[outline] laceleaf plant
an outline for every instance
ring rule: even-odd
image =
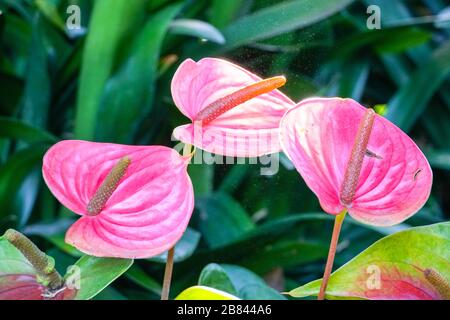
[[[183,114],[190,119],[192,123],[175,128],[173,134],[175,138],[185,143],[193,145],[197,148],[220,155],[235,157],[255,157],[281,151],[278,138],[280,121],[285,112],[294,105],[293,101],[277,89],[285,84],[286,80],[283,76],[278,76],[264,79],[239,66],[225,60],[214,58],[204,58],[197,62],[187,59],[179,66],[172,79],[171,90],[174,103]]]
[[[188,149],[192,145],[196,148],[210,152],[220,156],[241,157],[255,157],[275,153],[281,150],[278,137],[281,118],[289,108],[295,103],[277,89],[285,84],[286,80],[284,76],[280,76],[264,79],[241,67],[226,60],[214,58],[204,58],[197,62],[190,59],[183,61],[175,72],[171,84],[171,92],[174,103],[183,114],[190,119],[192,123],[174,128],[173,136],[184,143]],[[173,261],[169,258],[165,269],[171,274]],[[173,256],[172,248],[167,257]]]
[[[147,258],[158,255],[172,247],[181,237],[187,226],[193,210],[194,202],[192,185],[186,170],[189,157],[183,157],[171,148],[160,146],[132,146],[74,140],[64,140],[51,147],[45,155],[43,163],[43,177],[52,193],[64,206],[81,216],[67,231],[65,241],[86,254],[100,257]]]
[[[187,173],[187,166],[190,158],[189,154],[182,156],[173,149],[161,146],[132,146],[74,140],[66,140],[58,143],[48,150],[44,158],[43,175],[48,187],[59,201],[69,209],[82,217],[67,230],[65,241],[87,254],[99,257],[134,258],[151,258],[173,248],[186,229],[194,207],[194,199],[192,183]],[[162,298],[167,299],[170,280],[167,275],[171,273],[170,268],[165,277]],[[173,250],[168,257],[169,262],[173,259]]]
[[[414,214],[424,205],[430,194],[432,182],[432,173],[428,161],[412,139],[393,124],[370,109],[366,109],[354,100],[337,98],[311,98],[303,101],[288,111],[281,121],[280,130],[280,140],[283,150],[292,161],[310,189],[316,194],[324,211],[336,216],[328,257],[320,290],[318,294],[319,299],[325,298],[328,279],[331,273],[341,226],[347,212],[355,219],[363,223],[378,226],[390,226],[400,223]]]

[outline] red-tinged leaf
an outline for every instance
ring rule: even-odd
[[[450,253],[448,249],[450,245],[450,222],[446,222],[428,226],[413,228],[388,236],[378,241],[333,273],[330,278],[326,293],[326,299],[352,299],[397,300],[433,300],[450,299]],[[306,297],[318,294],[321,282],[320,278],[289,292],[292,297]]]

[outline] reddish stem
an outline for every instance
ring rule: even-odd
[[[345,209],[341,213],[336,216],[333,231],[327,260],[323,278],[321,284],[320,290],[318,296],[318,300],[324,300],[327,286],[328,284],[329,278],[331,274],[335,256],[337,246],[339,238],[341,228],[347,211]]]
[[[166,264],[165,269],[163,284],[163,286],[161,296],[161,300],[168,300],[173,270],[173,264],[174,258],[175,246],[168,251]]]

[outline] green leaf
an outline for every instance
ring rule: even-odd
[[[196,205],[199,211],[199,227],[201,232],[209,246],[213,248],[227,244],[240,237],[245,233],[254,228],[254,225],[250,218],[243,208],[234,200],[228,195],[220,193],[216,193],[209,196],[202,197],[198,199]]]
[[[227,293],[216,289],[203,286],[192,286],[194,287],[187,288],[176,297],[175,300],[239,300],[238,298]]]
[[[328,245],[325,243],[317,243],[316,241],[298,240],[281,240],[263,247],[263,246],[253,252],[249,252],[248,256],[244,257],[240,262],[240,264],[260,274],[264,274],[272,270],[277,267],[291,267],[316,261],[326,257],[328,250]]]
[[[243,4],[241,0],[229,0],[225,1],[221,0],[213,0],[211,8],[211,15],[210,22],[218,28],[222,28],[229,24],[233,19],[239,9]]]
[[[83,253],[71,245],[66,243],[65,240],[65,234],[58,234],[54,235],[47,235],[46,238],[49,241],[56,247],[60,249],[61,251],[70,255],[70,256],[77,257],[82,257]]]
[[[427,106],[434,93],[438,90],[450,71],[450,41],[447,41],[431,55],[429,59],[423,62],[411,76],[408,82],[403,85],[397,93],[388,103],[388,110],[385,116],[405,131],[409,131]]]
[[[35,126],[45,128],[47,124],[48,116],[48,112],[51,100],[51,86],[47,58],[47,50],[44,39],[44,25],[41,17],[38,14],[33,20],[33,29],[31,42],[29,50],[29,58],[27,61],[28,64],[26,73],[22,113],[22,118],[25,122]]]
[[[172,5],[152,16],[148,21],[132,43],[129,55],[117,73],[107,82],[99,111],[99,116],[102,120],[97,126],[97,136],[99,140],[121,143],[131,143],[134,135],[141,120],[148,115],[151,109],[155,91],[155,86],[161,46],[170,23],[180,9],[180,5]]]
[[[184,233],[181,239],[176,243],[175,247],[174,258],[174,262],[180,262],[189,258],[194,252],[197,247],[200,240],[201,234],[197,231],[189,227],[188,227]],[[166,263],[167,257],[167,252],[159,255],[155,257],[149,258],[148,260],[161,263]]]
[[[21,216],[25,214],[23,204],[24,201],[34,201],[38,189],[36,184],[32,188],[34,193],[22,195],[27,198],[23,198],[20,192],[21,188],[26,187],[24,184],[30,176],[34,174],[36,168],[41,164],[43,156],[47,149],[47,147],[38,144],[22,150],[12,155],[4,165],[0,169],[0,208],[2,208],[2,212],[0,212],[0,217],[5,214],[11,214]],[[22,216],[20,221],[23,221]]]
[[[62,30],[66,29],[65,28],[65,25],[63,20],[59,14],[56,6],[51,1],[45,0],[35,0],[35,4],[39,9],[46,17],[48,19],[56,26]]]
[[[196,197],[204,195],[211,193],[213,189],[214,171],[214,166],[203,162],[204,163],[194,163],[188,166],[188,172],[193,184],[194,188],[195,195]],[[204,154],[204,151],[201,153]]]
[[[0,95],[3,99],[0,99],[0,114],[11,115],[13,114],[22,96],[23,87],[23,83],[21,79],[12,75],[0,72],[0,81],[2,85],[0,87]],[[0,124],[0,131],[2,127]]]
[[[177,19],[171,23],[170,28],[170,33],[178,35],[184,35],[196,37],[200,38],[202,40],[208,40],[214,42],[218,44],[225,44],[225,39],[221,32],[211,25],[203,21],[191,19]]]
[[[243,299],[268,300],[282,300],[286,299],[282,295],[272,288],[267,285],[264,280],[254,273],[247,269],[239,266],[233,265],[223,264],[222,267],[224,269],[235,288],[237,292],[237,296]]]
[[[295,1],[286,1],[260,10],[252,14],[245,16],[229,25],[223,31],[226,41],[225,49],[227,50],[268,38],[311,25],[328,17],[342,10],[353,1],[351,0],[299,0]]]
[[[355,51],[362,50],[367,50],[367,47],[372,47],[379,53],[390,53],[403,51],[413,47],[418,46],[426,42],[430,39],[431,35],[429,32],[419,29],[408,27],[387,28],[376,30],[364,31],[346,38],[336,45],[337,49],[334,53],[335,57],[350,59],[355,53]]]
[[[201,273],[198,281],[198,285],[210,287],[235,295],[237,294],[236,290],[231,280],[224,269],[220,265],[215,263],[211,263],[204,268]]]
[[[39,128],[31,126],[24,122],[19,120],[4,117],[0,117],[0,138],[10,138],[24,141],[29,143],[40,142],[54,143],[58,140],[55,136],[48,132]]]
[[[79,268],[80,282],[80,287],[75,298],[77,300],[89,300],[95,296],[104,289],[116,279],[130,268],[133,263],[133,259],[102,258],[85,255],[76,262],[75,267]]]
[[[432,167],[446,170],[450,170],[450,150],[438,150],[432,149],[434,150],[429,150],[426,152],[426,156]]]
[[[180,264],[178,269],[182,271],[190,271],[194,268],[204,265],[213,261],[239,264],[243,261],[251,262],[248,257],[252,255],[255,260],[259,254],[264,254],[264,248],[268,248],[284,238],[295,230],[301,232],[300,228],[305,228],[315,230],[313,227],[317,225],[319,229],[323,228],[324,223],[328,222],[331,226],[333,220],[333,216],[322,213],[306,213],[304,214],[293,214],[283,218],[268,222],[260,226],[254,228],[233,241],[223,246],[206,251],[200,251],[190,259]],[[327,244],[330,239],[327,233],[326,238]],[[258,267],[253,271],[259,271]],[[307,256],[303,256],[306,261]]]
[[[450,222],[445,222],[422,227],[413,228],[390,235],[376,242],[357,256],[333,273],[330,278],[327,289],[327,298],[400,299],[415,299],[436,298],[440,296],[438,288],[425,277],[425,270],[432,270],[437,273],[448,282],[450,278],[450,253],[447,249],[450,245]],[[316,280],[289,292],[292,297],[305,297],[318,294],[321,280]]]
[[[32,266],[19,250],[18,250],[7,240],[2,236],[0,239],[0,275],[13,274],[28,274],[35,275],[36,273]]]
[[[126,277],[142,287],[159,296],[160,296],[162,288],[161,285],[147,274],[146,274],[144,270],[136,264],[134,264],[126,273]]]
[[[83,53],[82,64],[79,82],[79,88],[77,98],[77,104],[75,124],[75,137],[79,139],[85,139],[90,140],[94,138],[95,128],[97,124],[97,116],[101,98],[105,84],[111,72],[118,47],[123,37],[134,22],[134,17],[145,10],[145,1],[137,0],[111,0],[107,1],[95,1],[94,7],[90,21],[88,34]]]

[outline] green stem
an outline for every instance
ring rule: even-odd
[[[340,231],[347,211],[345,208],[341,213],[336,216],[333,231],[327,260],[323,278],[321,283],[320,292],[319,290],[318,300],[324,300],[328,283],[328,281],[332,271],[337,246],[339,238]]]
[[[52,290],[60,289],[63,285],[63,280],[54,267],[54,260],[43,252],[29,239],[18,231],[12,229],[8,229],[4,236],[12,245],[18,249],[31,264],[41,278],[46,287]]]

